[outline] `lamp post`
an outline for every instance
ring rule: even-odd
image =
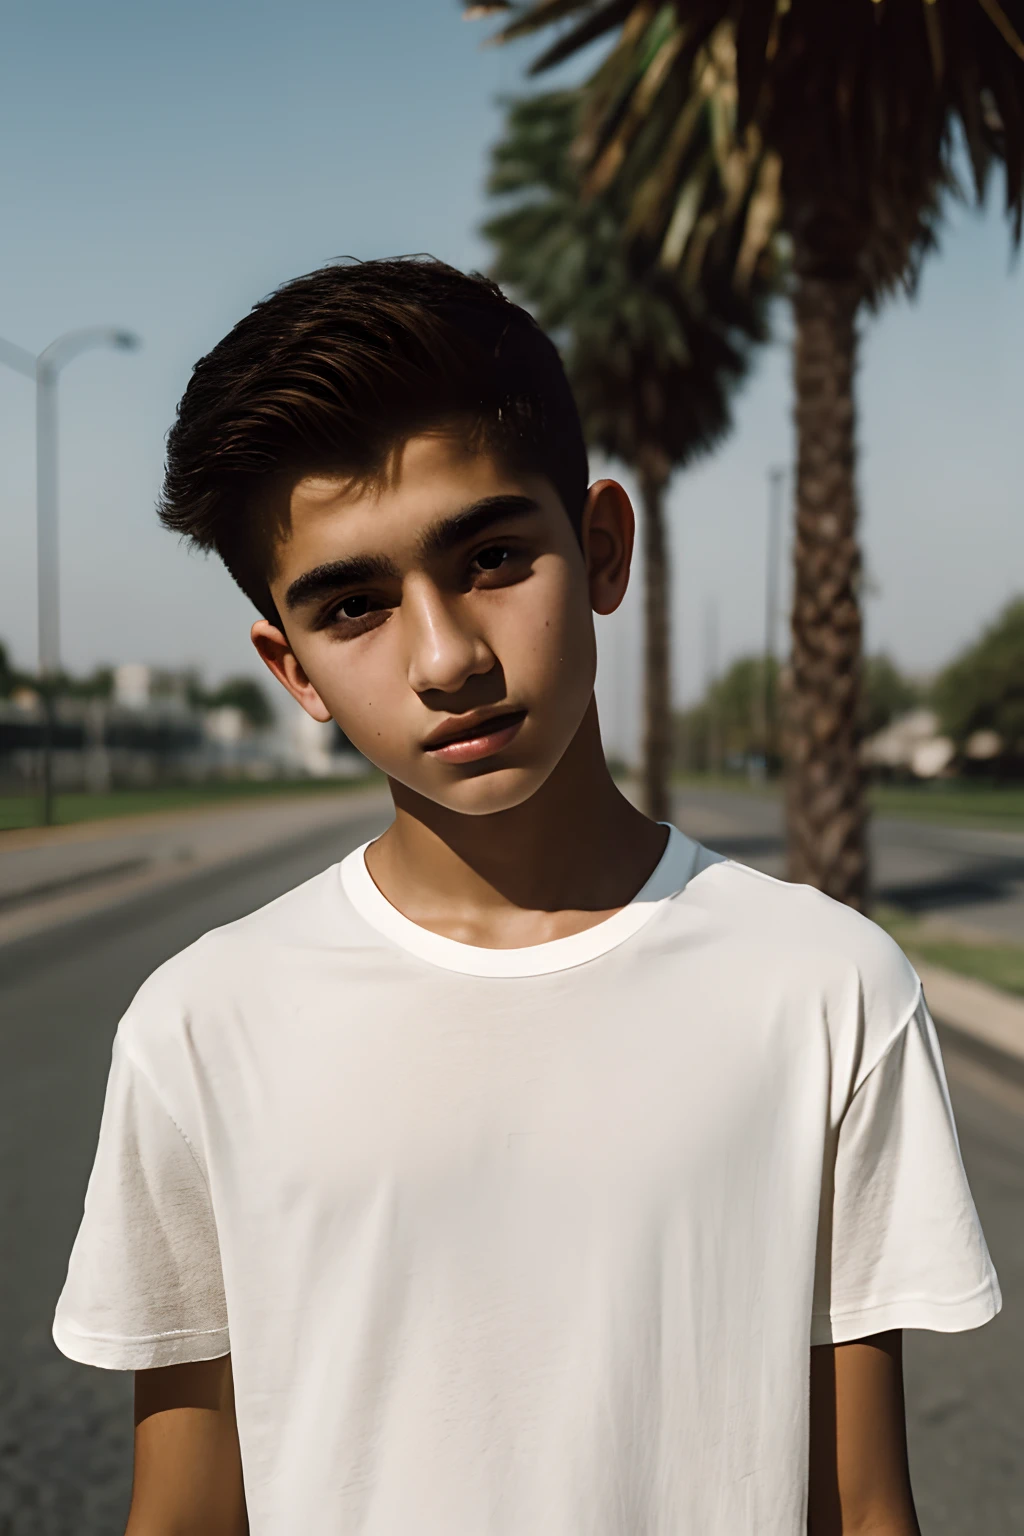
[[[122,350],[135,350],[141,342],[128,331],[106,326],[70,331],[57,338],[37,356],[0,337],[0,361],[36,382],[36,492],[37,518],[38,666],[44,710],[43,772],[43,823],[49,825],[53,819],[53,748],[55,707],[54,686],[60,665],[58,526],[58,379],[63,367],[84,351],[97,346],[109,346]]]

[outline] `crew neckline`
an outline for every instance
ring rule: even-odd
[[[491,977],[538,976],[572,968],[602,956],[638,932],[672,896],[684,888],[693,874],[698,846],[676,828],[664,822],[669,828],[669,837],[661,858],[649,878],[628,904],[604,920],[580,932],[536,945],[509,949],[496,949],[468,945],[438,934],[415,923],[391,904],[375,884],[365,863],[366,842],[341,861],[340,874],[343,890],[356,911],[370,926],[400,948],[435,966],[464,974]]]

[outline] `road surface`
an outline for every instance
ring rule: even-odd
[[[374,832],[381,821],[363,817],[319,846],[270,850],[263,861],[247,860],[244,870],[221,868],[55,934],[53,943],[0,953],[0,1016],[5,1068],[0,1084],[0,1312],[11,1335],[3,1350],[0,1390],[0,1536],[116,1536],[123,1526],[130,1475],[131,1411],[129,1378],[78,1366],[61,1358],[49,1340],[49,1323],[79,1215],[95,1137],[113,1029],[134,990],[156,965],[204,931],[244,913],[314,873]],[[1024,1470],[1020,1432],[1024,1417],[1024,1222],[1024,1091],[972,1061],[950,1058],[949,1067],[968,1168],[1005,1292],[1005,1313],[981,1333],[954,1337],[915,1335],[908,1339],[908,1394],[914,1471],[925,1536],[1018,1536],[1024,1528]]]

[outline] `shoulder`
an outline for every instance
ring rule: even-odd
[[[338,868],[336,864],[273,901],[232,922],[210,931],[157,967],[138,990],[120,1024],[118,1036],[128,1054],[139,1058],[202,1028],[203,1022],[258,1009],[271,977],[280,977],[296,964],[309,963],[317,951],[344,946],[343,916],[338,899]]]
[[[709,925],[727,953],[757,981],[805,1009],[821,1013],[830,1027],[856,1039],[856,1054],[862,1061],[877,1057],[912,1016],[920,998],[920,981],[911,963],[892,937],[866,916],[808,886],[791,884],[725,858],[707,864],[686,890],[688,901],[704,908]]]
[[[868,980],[895,985],[914,973],[896,942],[869,917],[807,885],[793,884],[727,859],[720,859],[704,868],[696,885],[703,887],[708,899],[726,913],[731,927],[769,939],[788,958],[855,964]]]

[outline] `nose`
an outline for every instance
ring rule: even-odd
[[[471,676],[486,674],[494,667],[496,658],[484,639],[470,622],[463,603],[456,597],[449,600],[429,581],[408,583],[402,599],[403,621],[407,633],[408,679],[411,687],[419,694],[435,691],[455,694]]]

